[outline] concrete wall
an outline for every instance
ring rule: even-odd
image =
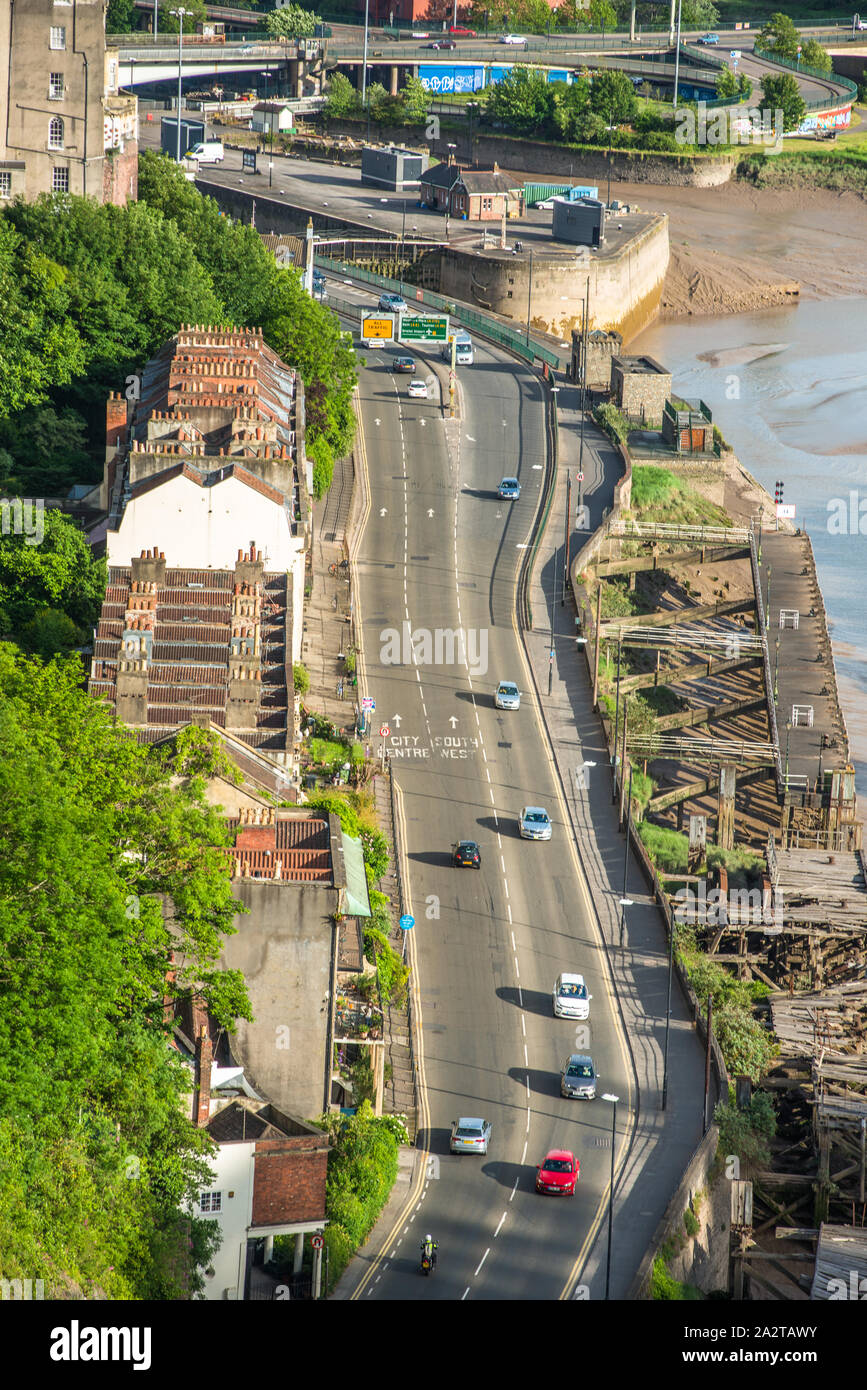
[[[533,177],[543,180],[560,177],[599,184],[601,193],[608,176],[608,152],[577,149],[568,146],[501,135],[474,135],[470,145],[469,130],[444,128],[440,140],[426,141],[423,127],[414,128],[381,126],[376,128],[376,138],[384,142],[429,143],[432,154],[439,159],[448,158],[448,142],[456,144],[455,156],[458,163],[489,167],[495,162],[508,171],[533,172]],[[611,156],[611,181],[705,187],[719,186],[731,178],[735,161],[728,156],[693,158],[675,155],[630,153],[613,150]],[[359,135],[367,122],[328,121],[328,132]]]
[[[547,333],[568,342],[573,329],[581,326],[586,277],[590,276],[590,329],[618,330],[627,343],[656,318],[669,257],[668,217],[658,216],[619,253],[578,265],[568,255],[548,258],[534,254],[530,331]],[[438,265],[438,291],[482,309],[526,323],[530,269],[529,258],[481,256],[451,248],[431,253],[424,263]]]

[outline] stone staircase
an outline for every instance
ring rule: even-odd
[[[385,1086],[383,1108],[385,1112],[403,1116],[412,1142],[415,1138],[417,1127],[417,1100],[407,1004],[401,1009],[387,1004],[385,1020],[385,1059],[392,1069],[391,1079]],[[401,907],[398,879],[395,864],[395,836],[391,808],[389,773],[375,777],[375,801],[378,823],[393,850],[387,874],[379,881],[378,888],[389,897],[391,905],[391,943],[395,950],[401,951],[403,934],[399,926]]]

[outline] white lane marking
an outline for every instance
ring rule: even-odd
[[[492,805],[496,804],[495,803],[494,798],[494,794],[492,788],[489,788],[489,793]]]
[[[479,717],[478,710],[475,711],[475,716],[477,724],[478,725],[480,726],[480,721]],[[460,613],[458,614],[459,618],[460,618]]]
[[[511,925],[512,921],[512,918],[511,907],[507,905],[508,918]]]
[[[505,874],[505,864],[504,857],[505,856],[501,855],[501,867],[504,874]]]
[[[526,1086],[528,1098],[529,1099],[530,1097],[529,1076],[527,1073],[526,1080]]]
[[[527,1112],[527,1125],[526,1132],[529,1133],[530,1126],[530,1122],[531,1114],[530,1108],[528,1105]]]
[[[474,1277],[477,1277],[490,1251],[490,1246],[485,1252],[475,1272]]]
[[[515,956],[514,959],[516,975],[519,979],[519,970],[517,956]]]
[[[518,1186],[519,1178],[516,1177],[512,1192],[509,1199],[510,1203],[514,1198]]]
[[[519,1006],[523,1009],[523,1004],[522,989],[519,983],[518,988]]]
[[[486,764],[487,762],[487,757],[486,750],[482,746],[483,759]]]
[[[522,1033],[525,1038],[526,1036],[526,1031],[524,1015],[522,1013],[521,1015]]]
[[[467,1287],[462,1297],[461,1301],[465,1300],[470,1291],[470,1287]]]
[[[489,782],[491,781],[491,777],[490,770],[486,768],[486,775]]]
[[[523,1147],[521,1161],[522,1166],[526,1159],[528,1144],[526,1140]]]
[[[499,1223],[494,1234],[495,1239],[498,1235],[500,1230],[506,1218],[507,1213],[505,1211],[502,1215]]]
[[[502,849],[502,842],[501,837],[499,831],[497,831],[498,847]]]
[[[505,879],[504,882],[504,887],[507,899],[509,896],[509,890],[508,883]]]
[[[523,1046],[524,1046],[524,1052],[525,1064],[528,1068],[529,1065],[528,1052],[526,1041]]]
[[[512,930],[511,935],[511,940],[513,948],[513,951],[516,951],[516,945],[514,933]]]
[[[381,1274],[377,1276],[375,1280],[374,1283],[375,1284],[379,1282],[381,1278]]]

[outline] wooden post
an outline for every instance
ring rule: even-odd
[[[593,709],[597,710],[598,704],[599,663],[600,645],[601,603],[601,581],[598,581],[596,612],[596,622],[594,668],[593,697]]]
[[[732,849],[734,844],[735,793],[736,789],[736,766],[732,764],[723,764],[720,768],[717,834],[717,844],[722,849]]]

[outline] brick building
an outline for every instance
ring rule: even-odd
[[[263,1269],[272,1256],[275,1235],[296,1236],[296,1267],[298,1271],[304,1235],[320,1232],[326,1224],[325,1201],[329,1138],[325,1133],[274,1106],[242,1097],[219,1111],[204,1126],[218,1147],[213,1184],[199,1194],[195,1215],[217,1221],[223,1237],[208,1274],[205,1297],[215,1301],[286,1296],[275,1289],[276,1280]]]
[[[117,53],[107,54],[105,35],[105,0],[0,0],[0,49],[5,77],[0,87],[0,200],[21,195],[30,200],[45,192],[67,192],[121,205],[137,196],[137,98],[119,90]]]
[[[590,328],[587,335],[587,388],[607,391],[610,385],[612,370],[612,359],[620,353],[623,341],[622,335],[617,332]],[[570,370],[570,380],[580,384],[582,379],[583,328],[574,328],[571,335],[572,344]]]
[[[107,403],[107,444],[103,483],[95,492],[106,518],[91,534],[91,543],[105,545],[110,577],[96,634],[89,692],[112,702],[117,716],[144,741],[156,742],[189,722],[223,730],[291,779],[298,772],[294,750],[296,714],[292,665],[300,656],[303,619],[305,555],[309,540],[309,466],[304,456],[304,407],[301,380],[264,344],[259,331],[185,327],[144,369],[138,401],[112,396]]]
[[[419,175],[420,200],[427,206],[464,220],[501,221],[504,214],[509,218],[522,216],[524,206],[523,186],[501,171],[496,163],[489,169],[461,169],[457,164],[443,163],[428,169]]]

